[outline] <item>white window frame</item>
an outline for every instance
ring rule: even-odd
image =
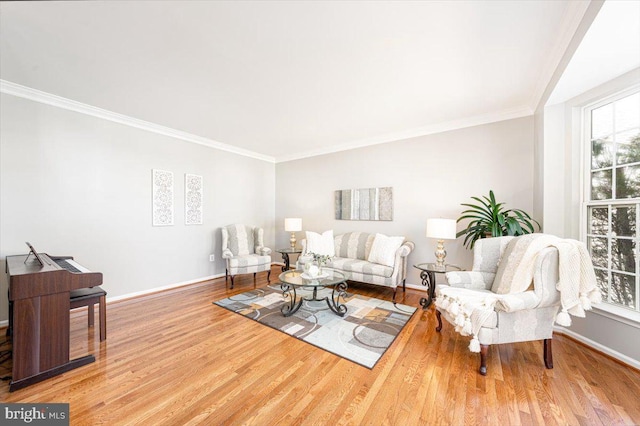
[[[636,306],[635,310],[604,301],[593,307],[606,316],[633,326],[640,329],[640,226],[640,197],[621,199],[591,200],[591,112],[595,109],[634,94],[640,91],[640,83],[610,95],[602,97],[596,101],[585,105],[581,108],[582,128],[580,138],[581,154],[581,187],[580,232],[582,241],[588,245],[588,207],[595,206],[610,206],[636,204],[636,210],[636,267],[635,275],[636,279]],[[612,165],[612,197],[615,193],[616,171]],[[611,273],[611,260],[609,256],[607,272]],[[609,246],[611,242],[611,229],[607,235]],[[609,216],[609,224],[611,219]],[[610,253],[610,246],[608,252]]]

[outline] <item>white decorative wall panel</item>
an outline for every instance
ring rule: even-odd
[[[189,174],[185,174],[185,225],[201,225],[203,222],[203,177],[198,175]]]
[[[152,173],[153,185],[153,226],[170,226],[174,224],[174,186],[173,172],[153,169]]]

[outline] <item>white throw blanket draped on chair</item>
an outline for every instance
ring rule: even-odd
[[[510,294],[524,292],[530,285],[533,279],[535,261],[538,254],[544,249],[550,247],[557,248],[559,255],[559,280],[556,287],[560,293],[562,310],[555,321],[562,325],[569,326],[571,322],[568,314],[580,317],[585,317],[585,310],[591,310],[591,303],[599,303],[601,299],[600,291],[597,287],[595,274],[590,257],[585,244],[579,241],[571,239],[562,239],[553,235],[537,234],[530,234],[511,240],[515,247],[508,259],[501,259],[507,262],[502,277],[496,277],[507,281]]]
[[[438,296],[435,301],[435,305],[439,310],[444,311],[454,320],[455,330],[464,336],[472,335],[473,338],[468,348],[473,352],[480,352],[480,345],[477,336],[480,329],[484,323],[492,314],[499,295],[484,292],[472,291],[463,288],[451,287],[445,287],[440,289]]]
[[[474,335],[469,348],[474,352],[479,352],[480,348],[477,335],[484,322],[488,319],[498,302],[508,305],[509,294],[521,294],[529,288],[533,279],[536,257],[546,247],[557,247],[559,255],[559,280],[556,287],[560,293],[562,311],[556,316],[556,322],[563,326],[568,326],[572,323],[569,314],[580,317],[585,317],[585,311],[591,309],[591,303],[599,303],[601,299],[600,291],[597,287],[595,275],[590,257],[584,243],[569,239],[561,239],[552,235],[538,234],[530,234],[513,239],[509,244],[515,244],[507,258],[500,261],[506,263],[496,278],[506,284],[496,286],[508,289],[508,294],[498,294],[486,292],[475,292],[454,287],[441,288],[435,303],[440,310],[445,311],[455,322],[457,331],[464,335]]]

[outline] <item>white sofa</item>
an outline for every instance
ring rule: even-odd
[[[404,241],[396,251],[393,266],[389,266],[367,261],[376,235],[376,233],[351,232],[334,236],[335,255],[325,266],[344,272],[348,280],[389,287],[394,290],[393,298],[394,302],[397,288],[401,283],[404,291],[407,271],[407,257],[415,247],[414,242]],[[298,259],[296,269],[304,269],[304,264],[313,260],[307,253],[306,240],[302,240],[302,253]]]

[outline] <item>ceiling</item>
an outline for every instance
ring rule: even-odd
[[[1,2],[0,7],[0,79],[6,81],[189,134],[204,141],[255,154],[260,158],[277,162],[531,114],[536,107],[589,2],[559,1],[387,1],[301,2],[285,1],[213,2],[202,1],[52,2]]]
[[[640,67],[640,1],[606,1],[598,13],[574,54],[571,60],[547,101],[548,105],[564,102],[601,84],[636,68]]]

